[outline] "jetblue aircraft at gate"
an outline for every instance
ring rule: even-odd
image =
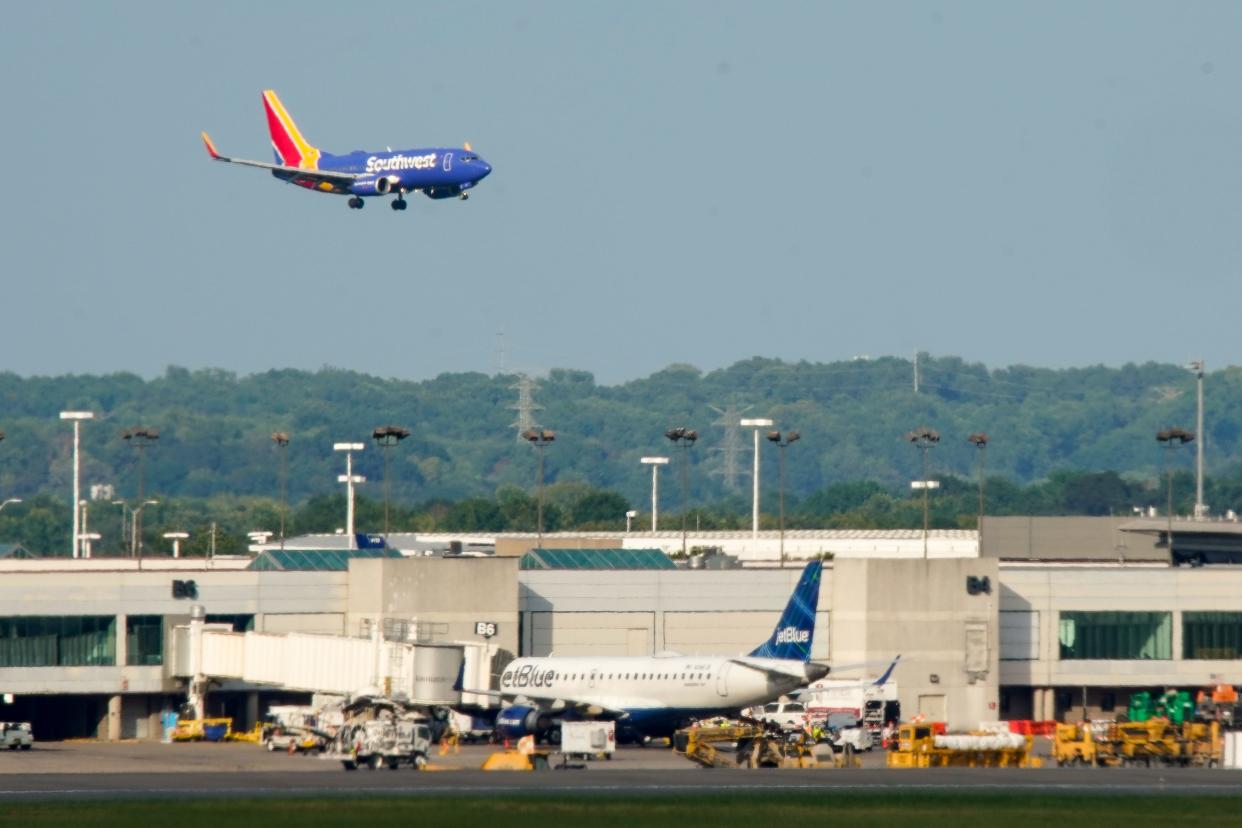
[[[562,721],[580,719],[614,719],[623,734],[636,738],[669,735],[688,719],[733,714],[740,709],[772,700],[828,675],[830,666],[810,661],[822,566],[822,562],[809,562],[770,638],[745,657],[688,657],[676,654],[635,657],[525,657],[514,660],[503,671],[499,691],[465,690],[501,698],[510,704],[497,714],[496,731],[501,737],[543,736],[557,729]],[[875,684],[885,683],[896,665],[896,660]]]
[[[468,143],[462,148],[429,148],[376,152],[356,151],[342,155],[332,155],[308,144],[273,90],[263,91],[263,101],[276,164],[222,156],[205,131],[201,134],[210,157],[214,160],[267,169],[278,179],[309,189],[325,193],[350,196],[348,203],[352,209],[362,209],[365,197],[392,196],[392,210],[406,209],[405,193],[421,192],[433,199],[468,198],[467,192],[493,171],[491,166],[474,152]]]

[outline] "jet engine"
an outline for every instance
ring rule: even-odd
[[[498,738],[507,739],[518,739],[528,735],[537,735],[548,728],[551,723],[550,719],[536,708],[524,705],[513,705],[504,709],[497,714],[495,722],[495,733]]]
[[[358,195],[386,195],[393,191],[394,186],[401,180],[396,176],[389,175],[372,178],[357,179],[350,187],[351,192]]]

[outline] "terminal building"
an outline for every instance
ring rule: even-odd
[[[263,636],[318,636],[327,661],[338,639],[389,638],[430,646],[464,646],[485,654],[477,681],[493,681],[507,661],[519,655],[638,655],[664,651],[720,656],[745,653],[769,636],[807,558],[825,557],[813,657],[854,667],[841,675],[862,678],[902,654],[893,678],[903,719],[921,715],[961,730],[999,719],[1105,718],[1124,712],[1130,692],[1242,682],[1242,569],[1230,556],[1242,548],[1242,534],[1232,522],[1176,521],[1170,550],[1166,523],[1098,518],[985,518],[982,536],[970,531],[788,532],[690,534],[686,548],[720,550],[714,557],[674,561],[684,542],[680,533],[555,534],[533,537],[390,536],[384,549],[349,550],[343,536],[311,536],[256,548],[255,557],[203,559],[0,558],[0,719],[33,721],[36,737],[158,738],[160,714],[185,702],[189,683],[180,635],[198,606],[209,628]],[[249,682],[238,673],[209,681],[206,709],[248,726],[271,704],[310,700],[316,680]]]

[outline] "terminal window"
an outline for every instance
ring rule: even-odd
[[[1059,618],[1060,659],[1065,660],[1170,660],[1172,656],[1172,612],[1061,612]]]
[[[163,616],[154,615],[126,616],[126,664],[132,666],[158,666],[163,664]]]
[[[20,617],[0,617],[0,667],[85,666],[114,666],[116,662],[116,635],[115,616],[77,616],[61,617],[24,616]]]
[[[1183,612],[1183,655],[1185,659],[1237,660],[1242,658],[1242,612]]]

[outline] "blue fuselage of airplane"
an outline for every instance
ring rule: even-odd
[[[343,173],[359,176],[350,186],[335,188],[336,192],[365,196],[374,196],[395,193],[421,191],[433,199],[454,197],[475,186],[492,171],[491,166],[474,152],[457,148],[425,148],[418,149],[376,152],[357,151],[341,155],[322,153],[317,164],[318,171]],[[272,170],[273,176],[299,184],[299,174],[284,170]]]

